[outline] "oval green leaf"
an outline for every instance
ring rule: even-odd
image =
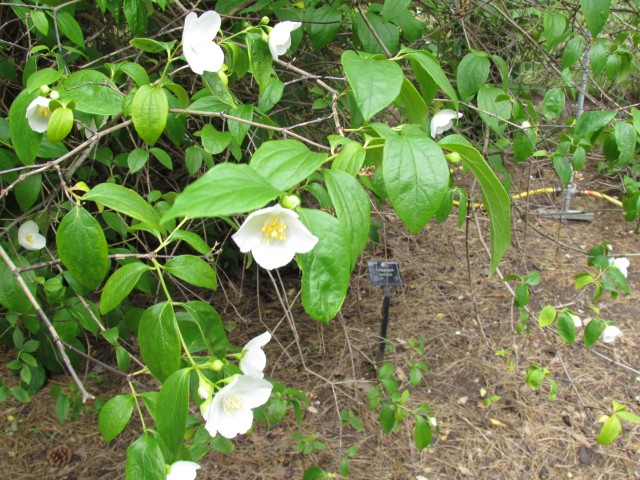
[[[150,85],[142,85],[135,94],[131,108],[131,115],[134,126],[140,137],[149,145],[153,146],[164,130],[167,123],[169,105],[167,97],[162,87],[154,87]]]
[[[217,289],[217,279],[215,271],[210,264],[197,256],[189,255],[181,255],[168,261],[163,268],[176,277],[196,286],[213,290]]]
[[[103,315],[115,309],[129,294],[135,286],[143,273],[152,269],[147,265],[137,261],[123,266],[114,272],[107,281],[103,289],[100,300],[100,313]]]
[[[141,354],[149,370],[156,378],[162,382],[171,374],[180,368],[181,346],[173,307],[166,301],[147,308],[141,317],[138,330],[138,341]]]
[[[132,395],[119,395],[112,398],[105,404],[100,412],[98,422],[100,432],[105,442],[109,442],[118,436],[128,424],[131,418],[134,406],[134,401]]]
[[[98,287],[108,272],[110,267],[107,244],[102,228],[97,220],[88,212],[80,207],[75,207],[61,220],[56,236],[56,240],[59,256],[62,263],[79,283],[84,287],[92,291]]]

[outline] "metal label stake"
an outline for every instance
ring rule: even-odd
[[[380,342],[377,361],[383,361],[385,348],[387,343],[386,339],[389,319],[389,311],[391,300],[391,286],[402,286],[399,262],[395,261],[379,261],[376,260],[367,262],[369,276],[372,285],[382,287],[384,295],[380,334]]]

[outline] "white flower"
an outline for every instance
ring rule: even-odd
[[[50,117],[52,113],[49,107],[50,99],[40,96],[38,96],[30,103],[26,110],[26,118],[31,129],[39,133],[47,132]]]
[[[251,375],[262,379],[264,375],[263,371],[266,365],[266,356],[262,348],[271,340],[271,334],[267,331],[251,340],[244,346],[244,354],[240,362],[240,370],[246,375]]]
[[[609,265],[613,266],[613,267],[618,269],[625,276],[623,277],[627,277],[627,270],[630,265],[630,261],[625,257],[622,257],[618,258],[610,258],[609,261]]]
[[[622,331],[617,327],[612,325],[608,325],[602,333],[602,341],[606,343],[611,343],[617,338],[623,336]]]
[[[583,326],[583,324],[581,318],[578,316],[573,314],[569,314],[574,323],[575,328],[578,328]]]
[[[522,129],[527,129],[531,127],[531,126],[530,122],[526,121],[523,121],[521,125]]]
[[[431,135],[433,139],[439,134],[443,133],[451,128],[454,120],[462,117],[464,113],[458,113],[450,109],[443,109],[435,114],[431,122]]]
[[[195,480],[197,473],[196,471],[201,468],[200,465],[194,462],[186,461],[177,461],[170,466],[169,471],[166,476],[166,480]]]
[[[183,47],[183,52],[187,62],[194,73],[201,74],[205,71],[212,72],[217,72],[221,69],[224,62],[224,54],[220,46],[213,41],[219,30],[221,25],[221,20],[219,14],[214,11],[207,11],[198,18],[197,14],[194,12],[189,13],[185,19],[182,39]]]
[[[256,262],[264,268],[269,270],[281,267],[289,263],[297,253],[307,253],[315,246],[318,240],[302,223],[295,212],[277,204],[272,207],[268,207],[251,213],[245,220],[241,227],[232,237],[243,253],[251,251]]]
[[[274,60],[277,60],[279,56],[285,54],[291,45],[291,32],[298,28],[303,24],[300,22],[285,21],[276,25],[269,34],[268,39],[268,45],[271,53]]]
[[[215,395],[203,415],[206,422],[205,427],[213,438],[218,434],[230,439],[247,432],[251,427],[253,419],[253,413],[251,409],[256,408],[266,403],[271,395],[272,387],[271,383],[263,379],[248,375],[238,375]]]
[[[34,222],[30,220],[21,225],[18,231],[18,241],[20,245],[29,250],[39,250],[45,247],[46,243],[46,238],[40,234],[38,225]]]

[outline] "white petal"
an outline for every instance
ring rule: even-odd
[[[197,470],[201,468],[200,465],[194,462],[186,461],[177,461],[170,466],[169,472],[166,477],[166,480],[194,480],[197,474]]]
[[[603,342],[607,343],[611,343],[617,338],[623,336],[622,331],[617,327],[612,325],[608,325],[602,333],[602,338]]]
[[[33,131],[40,133],[47,131],[48,127],[49,119],[51,115],[51,111],[49,109],[49,104],[50,100],[44,97],[38,96],[29,105],[26,110],[26,117],[30,127]],[[45,108],[45,114],[42,113],[42,108]]]
[[[259,348],[254,348],[246,352],[240,362],[240,370],[246,375],[261,378],[265,377],[263,371],[266,366],[266,356],[263,350]]]
[[[576,328],[582,327],[583,325],[582,321],[579,316],[571,314],[569,314],[573,321]]]
[[[188,64],[192,71],[197,74],[201,74],[205,72],[218,72],[224,63],[224,53],[219,45],[211,42],[210,43],[198,45],[190,44],[185,44],[183,48],[183,53]]]
[[[185,23],[183,29],[182,41],[184,45],[191,42],[195,28],[198,16],[195,12],[190,12],[185,18]]]
[[[285,242],[275,241],[268,244],[263,243],[251,250],[255,261],[262,267],[268,270],[271,270],[285,266],[293,260],[296,252]]]
[[[628,273],[627,270],[630,265],[630,261],[625,257],[621,257],[613,259],[609,258],[609,264],[616,268],[617,268],[626,278]]]
[[[453,110],[449,109],[443,109],[435,114],[431,121],[431,135],[434,139],[437,134],[441,134],[448,130],[452,127],[453,120],[463,117],[463,113],[458,113]]]
[[[301,221],[296,218],[294,218],[287,221],[287,244],[297,253],[306,253],[313,249],[318,242],[318,238],[311,233]]]
[[[273,58],[275,61],[279,55],[284,55],[291,45],[291,32],[302,26],[301,22],[284,21],[278,24],[273,28],[269,35],[268,42],[269,48]]]
[[[253,213],[246,218],[244,222],[235,234],[232,235],[232,238],[239,248],[242,253],[246,253],[262,244],[262,229],[264,225],[265,219],[259,211]]]
[[[251,427],[253,419],[253,413],[249,410],[241,410],[243,411],[236,412],[232,415],[226,416],[221,414],[218,430],[221,435],[229,439],[235,438],[239,434],[245,434]]]
[[[218,13],[210,10],[205,12],[199,17],[195,23],[194,34],[197,37],[207,41],[212,41],[215,37],[220,29],[221,25],[221,19]]]
[[[242,397],[245,407],[251,409],[256,408],[266,403],[269,399],[273,387],[271,383],[266,380],[246,375],[239,376],[233,392],[236,395]]]
[[[32,250],[39,250],[45,247],[46,245],[46,238],[42,235],[38,233],[39,234],[33,234],[32,236],[32,240],[29,248],[25,246],[25,248]]]
[[[267,331],[249,341],[244,347],[245,350],[249,350],[253,348],[261,348],[265,346],[272,338],[270,333]]]

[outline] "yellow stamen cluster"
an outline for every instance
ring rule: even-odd
[[[38,112],[41,117],[49,116],[51,113],[48,107],[46,106],[42,106],[42,105],[38,107]]]
[[[223,401],[225,411],[229,413],[237,412],[243,410],[243,402],[240,397],[233,395],[235,396],[226,396]]]
[[[27,233],[25,237],[26,241],[30,243],[34,243],[32,242],[34,241],[32,235],[29,233]]]
[[[263,238],[263,242],[267,244],[271,241],[276,239],[284,242],[286,241],[286,237],[285,233],[288,226],[277,217],[270,217],[264,224],[262,230]]]

